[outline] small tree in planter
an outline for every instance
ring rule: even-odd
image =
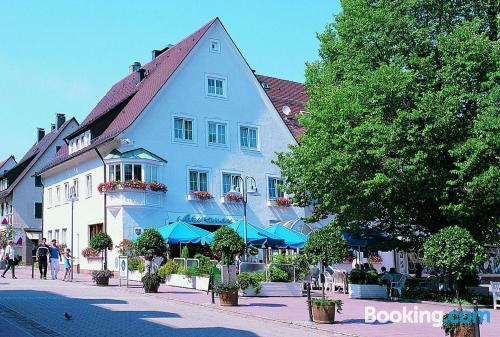
[[[443,229],[428,238],[424,244],[424,262],[428,267],[441,268],[453,278],[455,291],[459,305],[458,312],[462,311],[460,300],[460,290],[458,284],[466,274],[476,271],[478,267],[487,259],[487,254],[485,248],[479,244],[466,229],[456,226],[451,226]],[[448,319],[450,314],[444,316],[443,325],[446,335],[450,334],[455,337],[470,336],[474,336],[473,324],[453,323]]]
[[[97,285],[109,285],[109,278],[113,277],[113,273],[109,270],[105,270],[104,261],[104,253],[106,249],[110,250],[113,249],[113,243],[111,237],[105,233],[101,232],[95,234],[89,243],[90,248],[95,250],[101,255],[102,261],[101,270],[97,271],[93,271],[92,276]]]
[[[143,234],[138,238],[135,244],[136,250],[139,255],[143,256],[146,262],[145,271],[146,269],[146,275],[142,279],[145,292],[157,292],[162,279],[157,272],[151,273],[151,267],[152,261],[155,257],[164,255],[167,250],[166,245],[162,236],[156,229],[151,228],[145,230]]]
[[[216,288],[218,294],[222,305],[237,305],[238,289],[236,282],[236,276],[234,262],[236,255],[242,253],[245,248],[244,242],[237,232],[231,228],[225,226],[220,228],[215,232],[213,241],[211,245],[212,251],[219,254],[221,257],[221,264],[223,265],[223,283]],[[225,274],[228,274],[228,277],[224,277]],[[232,277],[232,272],[234,269],[234,274]],[[224,272],[225,268],[227,272]]]
[[[322,298],[313,300],[312,304],[313,308],[313,318],[316,323],[333,323],[335,319],[335,311],[340,312],[342,308],[342,301],[338,300],[327,299],[325,295],[325,280],[323,274],[327,266],[334,263],[340,263],[346,259],[349,255],[347,242],[344,238],[339,227],[337,227],[334,223],[330,223],[321,229],[311,234],[304,247],[304,252],[311,263],[321,265]]]

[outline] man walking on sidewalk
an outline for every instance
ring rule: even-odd
[[[38,262],[39,266],[40,275],[40,279],[46,279],[47,270],[48,264],[49,248],[47,244],[46,243],[46,238],[42,238],[42,243],[38,246],[36,254],[36,258]]]
[[[15,266],[17,254],[16,254],[12,239],[8,243],[8,245],[5,250],[5,254],[2,258],[7,262],[7,266],[2,275],[0,276],[5,279],[5,275],[8,270],[11,269],[12,274],[12,278],[14,279],[18,278],[15,276]]]
[[[62,261],[61,255],[59,251],[59,248],[55,239],[52,239],[52,244],[49,248],[50,260],[50,265],[52,280],[53,280],[57,279],[57,275],[59,271],[59,262]]]

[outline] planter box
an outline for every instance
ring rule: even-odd
[[[141,282],[144,275],[144,274],[136,270],[132,270],[131,272],[129,269],[128,274],[128,279],[132,281],[136,281]]]
[[[208,291],[209,285],[209,277],[197,276],[195,278],[194,276],[195,282],[195,289],[204,291]]]
[[[261,282],[261,289],[259,294],[255,294],[252,287],[247,288],[242,292],[242,296],[251,297],[299,297],[303,296],[302,283],[298,282]]]
[[[387,287],[383,285],[374,285],[352,284],[348,284],[349,294],[349,298],[367,299],[380,298],[388,298]]]
[[[178,274],[172,274],[168,276],[167,275],[165,282],[166,285],[177,287],[192,289],[195,289],[195,282],[194,277],[189,277],[184,275]]]

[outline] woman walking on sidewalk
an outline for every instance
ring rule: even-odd
[[[69,281],[71,277],[71,270],[72,260],[73,258],[71,254],[71,250],[68,248],[67,248],[63,257],[64,258],[64,262],[65,274],[63,280],[64,281],[66,281],[67,276]]]
[[[5,250],[4,256],[3,259],[7,262],[7,266],[2,275],[0,276],[5,279],[5,275],[8,270],[11,269],[12,277],[14,279],[18,279],[15,275],[15,264],[17,255],[13,246],[13,241],[9,239],[8,245]]]
[[[59,263],[62,259],[61,260],[61,255],[55,239],[52,239],[52,244],[49,248],[50,260],[50,267],[52,279],[53,280],[57,279],[57,275],[59,271]]]

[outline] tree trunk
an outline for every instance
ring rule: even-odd
[[[325,267],[323,263],[321,265],[321,271],[320,278],[322,286],[322,295],[323,301],[325,298],[325,277],[324,273],[325,271]]]

